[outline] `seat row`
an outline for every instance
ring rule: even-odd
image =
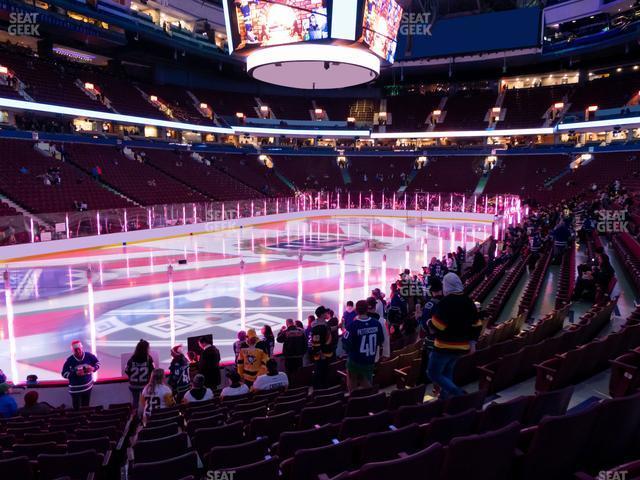
[[[640,346],[640,325],[625,326],[623,328],[602,338],[595,339],[590,342],[556,356],[536,365],[537,373],[535,387],[537,391],[547,391],[578,382],[592,376],[608,367],[610,360],[614,360],[619,354]]]
[[[524,345],[514,351],[506,353],[501,357],[478,367],[480,374],[479,386],[491,393],[496,392],[536,375],[536,367],[546,361],[552,359],[585,343],[590,341],[604,326],[609,321],[613,305],[605,307],[596,307],[597,315],[592,311],[586,313],[577,324],[565,329],[560,335],[547,338],[537,343]],[[562,387],[568,383],[561,383]]]

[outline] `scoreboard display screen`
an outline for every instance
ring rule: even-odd
[[[397,36],[401,21],[402,21],[403,9],[395,0],[366,0],[362,28],[362,38],[364,43],[369,47],[372,52],[381,57],[389,63],[393,63],[397,44]]]
[[[283,45],[307,41],[327,39],[329,35],[327,7],[327,0],[232,0],[225,6],[228,10],[228,17],[227,22],[231,24],[231,34],[234,38],[233,49],[238,50],[279,45]]]

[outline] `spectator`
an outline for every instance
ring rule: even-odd
[[[269,325],[263,325],[261,332],[263,338],[258,342],[256,346],[261,349],[266,353],[268,357],[272,356],[275,343],[275,338],[272,330]]]
[[[390,338],[389,331],[386,320],[382,317],[381,317],[377,311],[378,303],[375,297],[369,297],[366,301],[368,309],[368,316],[378,321],[383,329],[383,333],[384,337],[383,342],[381,345],[382,349],[382,356],[387,359],[390,355]],[[380,358],[378,355],[376,359],[377,362]]]
[[[329,327],[331,334],[331,343],[332,357],[335,357],[338,343],[340,336],[340,323],[333,310],[329,309],[328,314],[327,324]]]
[[[372,290],[372,296],[376,301],[375,311],[378,315],[379,319],[384,317],[384,313],[386,306],[386,301],[384,300],[385,294],[381,292],[382,291],[378,288]]]
[[[348,356],[347,364],[348,382],[349,391],[370,387],[372,382],[375,363],[384,340],[383,328],[378,319],[372,318],[369,313],[369,307],[367,301],[361,300],[356,303],[356,311],[358,315],[343,335],[343,344]]]
[[[315,311],[315,317],[309,328],[309,354],[311,359],[314,363],[313,385],[314,389],[321,389],[327,387],[328,373],[328,365],[330,360],[333,356],[333,344],[332,340],[331,329],[327,322],[330,311],[323,306],[318,306]]]
[[[474,256],[470,271],[473,275],[481,272],[486,266],[486,262],[485,258],[479,248],[475,253]]]
[[[237,333],[237,339],[233,344],[233,350],[235,358],[235,362],[237,365],[238,356],[241,348],[243,348],[247,346],[246,341],[246,331],[242,330]]]
[[[154,363],[149,353],[150,344],[145,340],[141,339],[136,346],[133,354],[128,361],[124,372],[127,376],[129,380],[129,389],[132,395],[134,410],[137,410],[140,397],[142,391],[149,381],[151,372],[154,370]]]
[[[71,345],[73,353],[65,362],[61,373],[63,377],[69,381],[69,392],[71,396],[74,410],[78,410],[80,407],[89,406],[93,384],[93,373],[100,368],[100,363],[97,357],[90,353],[84,351],[82,343],[78,340],[74,340]]]
[[[51,412],[53,409],[49,404],[42,402],[38,402],[39,396],[38,391],[32,390],[25,393],[24,398],[24,406],[18,410],[18,414],[24,417],[28,417],[32,415],[44,415]]]
[[[266,362],[269,358],[265,351],[257,347],[258,339],[257,335],[254,329],[247,330],[247,347],[241,349],[237,366],[238,372],[245,384],[250,387],[258,376],[266,371]]]
[[[211,389],[205,387],[205,378],[202,374],[198,374],[194,376],[192,381],[191,388],[184,396],[183,401],[185,403],[196,403],[208,401],[213,399],[214,395]]]
[[[272,358],[267,361],[266,365],[267,373],[257,377],[253,385],[252,390],[257,391],[284,390],[289,386],[289,381],[286,373],[278,371],[278,365],[276,360]]]
[[[554,264],[559,264],[561,261],[561,257],[567,247],[568,242],[571,236],[571,232],[565,221],[560,220],[552,233],[552,236],[554,240]]]
[[[180,403],[190,387],[190,376],[189,369],[190,365],[189,361],[184,354],[182,345],[176,345],[171,350],[172,361],[169,367],[169,372],[168,384],[171,388],[177,403]]]
[[[203,336],[198,341],[199,346],[202,350],[198,366],[199,372],[205,376],[205,385],[213,390],[217,388],[220,383],[220,371],[219,367],[220,359],[220,352],[216,347],[212,345],[211,341],[207,336]]]
[[[142,391],[142,402],[141,407],[143,419],[146,421],[153,411],[170,407],[175,404],[171,389],[165,383],[165,374],[163,369],[159,368],[152,372],[149,382]]]
[[[352,321],[356,318],[357,314],[355,310],[353,301],[349,300],[346,304],[346,307],[343,313],[342,320],[342,325],[343,331],[347,329]]]
[[[451,396],[465,394],[463,390],[454,383],[453,376],[455,365],[459,357],[471,350],[473,341],[477,340],[482,328],[477,308],[472,300],[463,294],[463,286],[459,277],[451,271],[443,278],[443,289],[444,297],[439,302],[431,318],[429,326],[434,332],[434,349],[429,356],[428,376],[440,389],[440,397],[445,399]]]
[[[430,295],[427,299],[422,309],[419,319],[419,326],[424,338],[421,362],[421,375],[422,383],[427,383],[426,372],[430,355],[434,348],[435,333],[430,324],[431,318],[435,312],[440,301],[443,297],[443,289],[442,282],[438,279],[434,279],[430,286]]]
[[[222,389],[220,396],[222,399],[226,398],[238,396],[249,395],[249,389],[247,385],[242,383],[240,374],[238,372],[232,371],[227,376],[230,382],[230,385]]]
[[[277,337],[278,343],[283,343],[283,348],[282,352],[285,360],[285,370],[288,376],[294,375],[303,365],[303,358],[307,348],[307,341],[304,332],[301,328],[297,327],[292,319],[287,319],[285,326],[283,326]]]
[[[9,418],[15,416],[17,412],[17,404],[14,398],[10,394],[10,386],[6,383],[2,383],[0,386],[0,417],[5,418]]]
[[[391,334],[395,337],[399,336],[401,333],[401,327],[405,320],[408,314],[408,310],[407,303],[403,296],[401,295],[397,284],[395,283],[391,285],[390,300],[387,309],[387,321],[388,321]]]

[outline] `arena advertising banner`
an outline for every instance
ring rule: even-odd
[[[397,45],[397,35],[403,16],[403,9],[397,1],[393,0],[366,0],[363,22],[362,37],[363,42],[369,47],[372,52],[381,57],[388,62],[393,64]]]
[[[326,39],[329,37],[327,0],[230,0],[227,6],[227,25],[231,27],[230,32],[234,39],[233,49],[238,50]]]

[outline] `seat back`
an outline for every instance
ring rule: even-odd
[[[293,462],[291,468],[291,478],[298,480],[316,480],[320,474],[326,474],[331,477],[350,469],[352,465],[353,445],[351,440],[346,440],[341,442],[324,446],[314,448],[297,450],[293,458]]]
[[[283,460],[293,456],[298,449],[305,449],[317,447],[330,444],[334,436],[334,429],[328,424],[317,428],[312,428],[304,430],[285,432],[281,434],[277,447],[277,454]]]
[[[532,399],[532,396],[521,396],[503,403],[499,403],[493,402],[483,411],[480,417],[478,429],[479,432],[485,432],[499,429],[513,422],[521,422],[525,414]]]
[[[193,444],[197,451],[202,455],[206,454],[211,448],[219,446],[238,444],[244,442],[244,426],[242,422],[236,422],[214,427],[197,429],[192,438]]]
[[[161,461],[144,463],[135,463],[129,470],[129,480],[144,480],[152,478],[161,478],[164,480],[179,480],[189,475],[196,475],[198,466],[198,457],[196,453],[192,451],[176,457]]]
[[[425,424],[429,423],[434,418],[442,414],[445,406],[445,400],[436,400],[417,405],[405,406],[400,407],[395,414],[394,425],[398,427],[404,426],[412,423]]]
[[[483,406],[486,395],[486,391],[482,390],[478,390],[478,391],[464,395],[454,396],[448,399],[444,408],[444,413],[452,415],[472,409],[480,410]]]
[[[420,472],[420,480],[435,480],[440,478],[439,474],[444,456],[444,450],[442,446],[436,443],[427,448],[413,454],[398,459],[386,461],[369,463],[362,466],[360,470],[354,474],[353,478],[359,480],[376,480],[388,478],[415,478],[416,472]]]
[[[66,454],[43,454],[38,456],[39,479],[46,480],[51,480],[66,476],[75,479],[83,479],[92,473],[97,474],[100,468],[100,458],[94,449],[85,451]]]
[[[579,460],[585,452],[587,443],[593,431],[598,413],[598,406],[593,406],[587,409],[574,414],[566,414],[561,416],[545,417],[538,426],[522,463],[523,480],[530,480],[544,478],[565,478],[570,476],[575,470]]]
[[[178,456],[188,451],[188,437],[186,433],[182,432],[166,437],[151,440],[137,441],[133,447],[134,457],[136,463],[145,463],[159,461],[168,458]]]
[[[398,388],[391,391],[388,400],[388,408],[391,410],[396,410],[402,406],[415,405],[423,403],[426,387],[425,383],[413,387],[402,389]]]
[[[452,438],[458,436],[468,435],[474,432],[479,413],[475,409],[471,409],[454,415],[437,417],[425,426],[425,445],[429,445],[435,443],[447,444]]]
[[[508,480],[513,478],[513,468],[516,447],[520,431],[520,423],[513,422],[503,428],[486,433],[453,438],[449,444],[445,458],[441,477],[451,480],[465,480],[471,478],[475,480]]]
[[[396,459],[399,453],[410,454],[420,449],[422,437],[419,425],[415,423],[397,429],[368,434],[364,437],[357,449],[358,453],[358,460],[360,464]]]
[[[376,432],[387,430],[391,422],[391,417],[389,412],[385,410],[372,415],[359,417],[345,417],[340,425],[338,436],[342,439],[351,438]]]
[[[545,415],[554,416],[562,415],[566,412],[574,390],[574,386],[569,386],[562,389],[536,394],[532,399],[524,416],[524,425],[531,425],[539,423]]]
[[[205,456],[205,460],[208,468],[213,471],[241,466],[264,460],[268,450],[268,442],[264,439],[260,439],[233,445],[221,446],[212,448]]]
[[[307,407],[302,409],[300,413],[299,428],[309,428],[315,425],[320,425],[328,423],[335,423],[340,421],[344,416],[344,405],[340,402],[337,401],[330,404],[314,407]]]
[[[361,397],[349,398],[346,408],[345,416],[348,417],[364,416],[384,410],[387,408],[387,398],[385,392],[381,392],[376,394]]]

